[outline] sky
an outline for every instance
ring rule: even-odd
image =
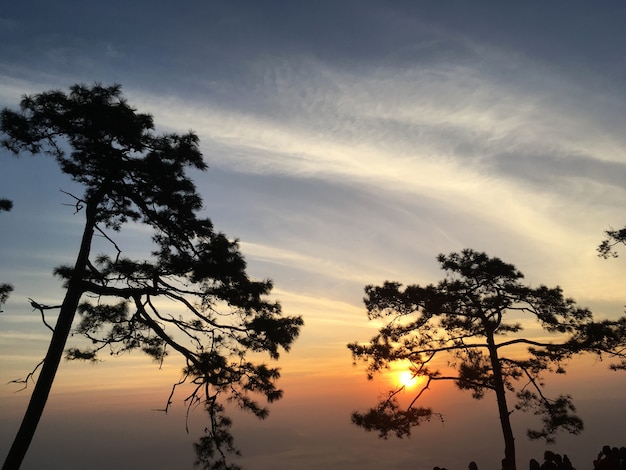
[[[606,229],[623,227],[626,202],[626,4],[614,1],[376,1],[372,0],[260,1],[1,1],[0,5],[0,107],[16,108],[22,96],[81,83],[121,84],[126,98],[138,111],[152,114],[159,132],[197,132],[209,171],[193,175],[215,227],[239,241],[252,277],[274,279],[274,294],[287,314],[304,316],[305,325],[291,352],[280,357],[284,399],[272,405],[270,417],[262,422],[233,411],[235,436],[244,456],[238,461],[248,469],[344,469],[465,468],[474,459],[481,469],[497,468],[503,452],[493,395],[479,402],[450,386],[433,388],[422,403],[444,413],[445,420],[418,427],[410,439],[384,441],[351,425],[350,412],[372,406],[395,379],[392,373],[368,383],[362,366],[353,366],[346,343],[369,340],[376,328],[368,323],[362,301],[364,285],[392,281],[426,284],[442,278],[435,256],[470,248],[498,257],[522,270],[529,285],[557,285],[599,319],[615,319],[623,314],[626,258],[602,260],[595,253]],[[182,396],[168,415],[152,411],[163,406],[182,366],[172,357],[161,369],[139,354],[90,365],[63,362],[24,469],[193,468],[192,443],[201,435],[203,413],[194,414],[186,435]],[[64,295],[51,270],[74,259],[82,225],[63,192],[77,189],[48,158],[27,156],[17,159],[0,149],[0,197],[14,200],[14,210],[0,214],[0,280],[16,287],[0,317],[0,455],[5,456],[33,387],[23,391],[9,381],[25,375],[44,355],[50,334],[27,299],[54,305]],[[574,362],[567,376],[548,380],[549,392],[571,392],[587,430],[579,437],[563,436],[549,449],[570,455],[576,467],[586,468],[603,444],[626,445],[623,423],[626,375],[607,371],[605,365],[590,358]],[[520,465],[531,457],[540,458],[546,446],[525,441],[527,417],[513,415]],[[142,231],[131,227],[120,238],[129,251],[142,243]]]

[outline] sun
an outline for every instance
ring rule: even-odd
[[[398,376],[398,381],[401,386],[408,388],[415,386],[419,381],[420,378],[418,376],[414,376],[410,371],[401,371]]]

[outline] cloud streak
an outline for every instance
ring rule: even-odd
[[[252,108],[225,108],[214,102],[210,93],[192,103],[182,98],[139,96],[139,101],[156,114],[163,125],[181,130],[191,127],[199,131],[211,165],[234,172],[324,180],[336,185],[357,185],[372,193],[393,199],[426,200],[440,211],[470,214],[476,220],[505,232],[524,230],[527,237],[537,242],[548,235],[561,240],[572,227],[563,227],[554,217],[563,211],[563,202],[574,197],[583,205],[618,200],[623,194],[618,182],[624,172],[623,151],[613,152],[624,144],[622,133],[605,126],[608,115],[597,121],[594,113],[607,99],[606,95],[585,99],[573,85],[552,90],[561,77],[549,71],[527,71],[528,61],[514,64],[498,62],[498,55],[477,57],[480,67],[433,64],[428,68],[414,67],[352,70],[310,60],[265,63],[257,77]],[[514,82],[497,76],[508,68]],[[616,114],[625,111],[617,105],[607,110]],[[535,87],[548,82],[549,100],[544,89]],[[597,227],[599,219],[589,222]]]

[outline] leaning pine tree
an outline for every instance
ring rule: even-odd
[[[95,360],[102,349],[114,354],[140,349],[160,362],[171,351],[180,354],[186,362],[181,382],[193,384],[188,406],[203,402],[211,422],[197,447],[198,463],[207,468],[238,468],[226,462],[226,452],[237,452],[229,429],[230,421],[223,412],[222,399],[229,399],[263,419],[268,410],[254,398],[256,394],[271,402],[281,397],[282,391],[274,386],[280,372],[260,361],[249,359],[250,353],[265,353],[278,360],[280,349],[288,350],[300,332],[302,318],[282,316],[280,304],[265,299],[272,289],[271,281],[253,281],[246,275],[246,264],[235,242],[215,231],[209,219],[198,217],[203,202],[187,173],[188,169],[206,170],[194,133],[155,135],[150,115],[137,113],[122,97],[120,86],[75,86],[67,93],[52,91],[23,98],[19,113],[6,109],[1,114],[2,145],[13,153],[47,154],[57,161],[62,171],[84,187],[83,195],[71,194],[77,212],[84,216],[82,239],[74,264],[57,268],[55,273],[64,280],[65,292],[47,354],[43,361],[24,419],[4,464],[4,470],[19,468],[38,425],[72,327],[91,341],[91,349],[70,348],[65,354],[68,359]],[[114,234],[130,224],[144,224],[152,229],[153,253],[145,259],[128,259],[114,241]],[[97,234],[110,242],[110,252],[92,257],[92,241]],[[51,308],[33,301],[33,306],[41,310]],[[75,313],[81,317],[75,325]]]
[[[522,283],[523,274],[512,265],[472,250],[438,256],[438,260],[448,276],[437,284],[403,286],[395,282],[387,282],[380,286],[367,286],[365,301],[369,319],[386,323],[369,342],[348,344],[355,360],[366,361],[369,378],[394,362],[408,363],[413,376],[424,376],[424,384],[407,407],[400,407],[397,396],[405,387],[391,391],[377,406],[365,412],[354,412],[352,418],[354,423],[369,431],[376,430],[382,438],[392,433],[400,437],[410,435],[411,428],[436,414],[430,409],[415,405],[427,389],[440,380],[454,381],[460,389],[470,391],[474,399],[480,399],[491,391],[495,396],[504,442],[503,470],[516,470],[515,444],[511,416],[512,410],[531,411],[542,417],[542,428],[527,431],[528,438],[552,441],[556,432],[562,430],[577,434],[583,430],[583,422],[576,414],[571,395],[548,397],[544,390],[542,374],[546,372],[564,373],[567,360],[580,353],[591,353],[613,357],[620,361],[611,368],[626,369],[626,316],[614,321],[594,322],[590,310],[577,307],[573,300],[564,297],[561,289],[542,286],[533,288]],[[522,334],[524,323],[510,320],[512,316],[542,327],[548,339],[528,337]],[[434,367],[442,358],[448,366],[445,373]],[[510,404],[511,393],[515,396],[515,406]]]

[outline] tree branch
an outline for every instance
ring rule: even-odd
[[[61,305],[55,306],[49,306],[37,303],[33,299],[29,298],[30,303],[33,308],[33,310],[39,310],[41,314],[42,321],[46,327],[50,329],[53,333],[54,332],[54,328],[46,322],[45,316],[44,314],[44,310],[56,309],[61,308]]]
[[[23,384],[25,385],[21,389],[17,390],[18,392],[23,390],[27,388],[29,379],[30,380],[34,380],[33,377],[38,369],[44,364],[45,360],[46,359],[42,359],[28,375],[23,379],[15,379],[10,381],[9,383],[16,383]]]

